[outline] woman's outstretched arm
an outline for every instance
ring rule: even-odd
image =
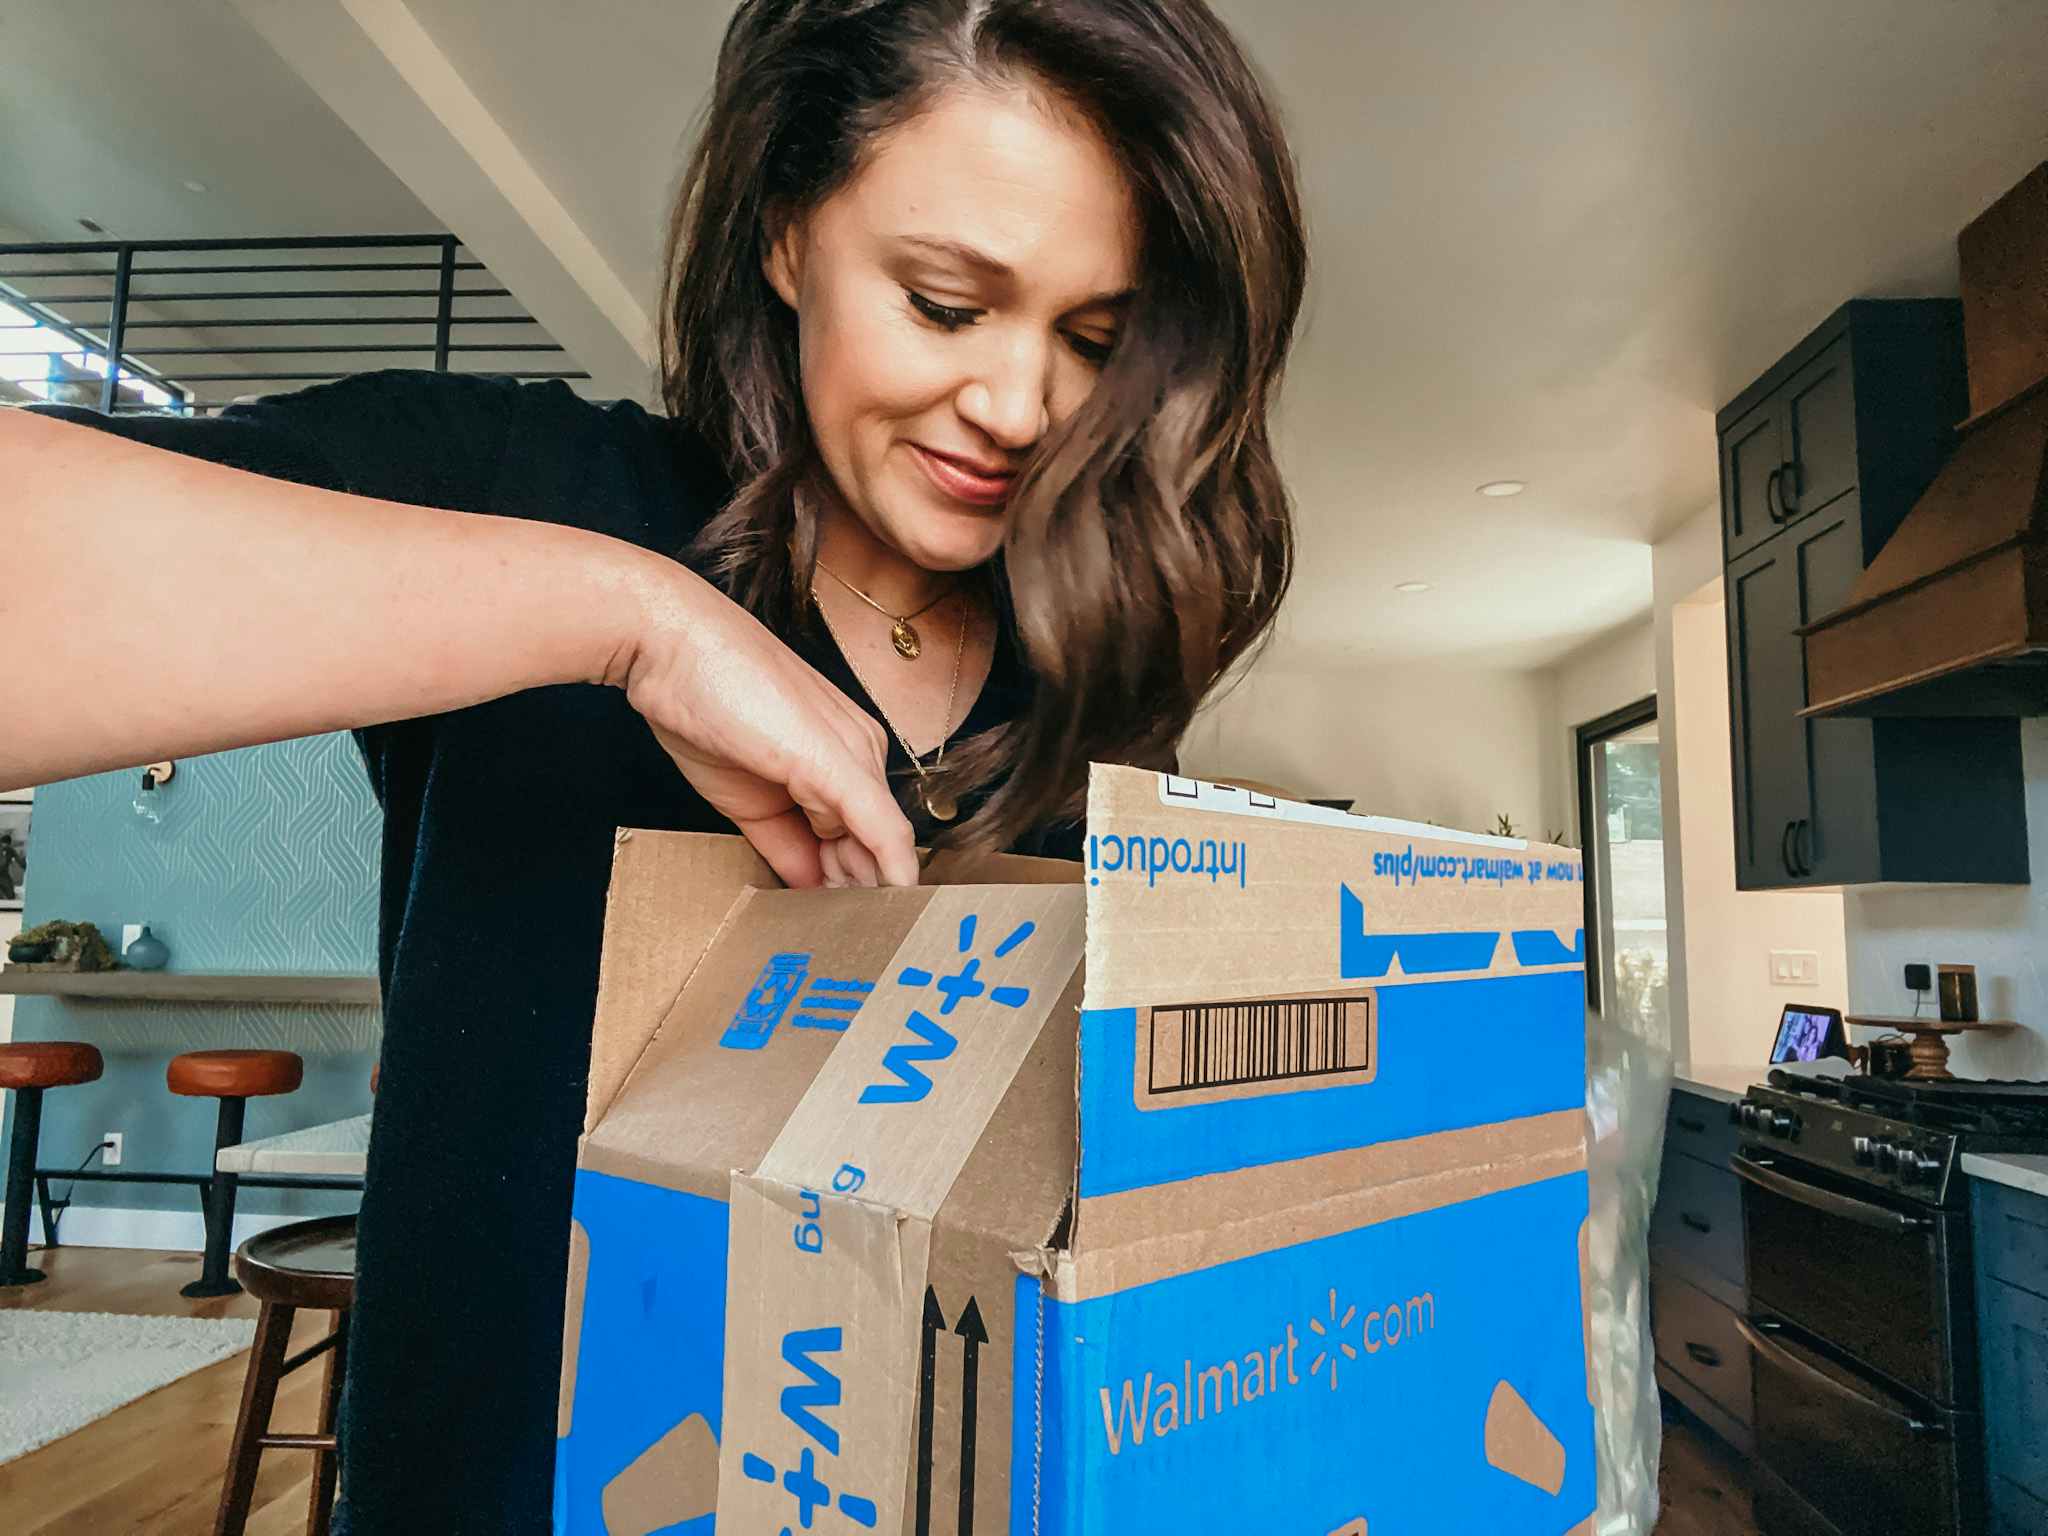
[[[681,565],[618,540],[557,524],[421,508],[266,478],[18,410],[0,410],[0,653],[14,659],[0,673],[0,787],[15,787],[139,763],[444,712],[540,685],[582,682],[622,686],[693,783],[748,835],[787,881],[817,883],[818,839],[850,835],[870,850],[891,883],[916,883],[910,828],[886,788],[882,730],[736,605]]]

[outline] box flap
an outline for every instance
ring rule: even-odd
[[[820,1453],[834,1458],[838,1508],[857,1524],[891,1532],[903,1528],[922,1335],[928,1320],[933,1223],[1052,1016],[1071,1003],[1083,943],[1084,901],[1073,886],[962,886],[935,893],[755,1173],[735,1173],[732,1184],[719,1520],[743,1530],[775,1530],[786,1524],[784,1470],[810,1467]]]
[[[670,1007],[736,897],[749,887],[773,887],[780,884],[767,864],[743,838],[621,828],[616,835],[613,870],[607,901],[586,1102],[585,1132],[595,1126]]]

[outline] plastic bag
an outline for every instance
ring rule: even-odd
[[[1589,1014],[1587,1096],[1590,1218],[1588,1226],[1589,1326],[1599,1467],[1596,1536],[1649,1536],[1658,1520],[1662,1424],[1649,1315],[1647,1238],[1657,1189],[1673,1065],[1669,1050]]]

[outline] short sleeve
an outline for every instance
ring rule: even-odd
[[[83,407],[31,406],[32,411],[143,444],[274,478],[357,495],[464,511],[484,510],[510,438],[520,387],[513,379],[388,369],[229,407],[216,417],[145,415],[111,417]]]

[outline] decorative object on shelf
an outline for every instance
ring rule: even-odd
[[[1954,1023],[1975,1023],[1978,1017],[1978,1001],[1975,966],[1965,964],[1940,964],[1938,968],[1939,1015],[1943,1021]]]
[[[71,972],[100,972],[114,970],[116,958],[95,924],[53,920],[25,930],[8,941],[9,968]],[[26,959],[28,954],[40,954],[40,959]]]
[[[129,944],[122,957],[123,963],[129,970],[154,971],[163,969],[170,957],[170,950],[163,940],[154,934],[150,924],[144,923],[138,937]]]
[[[173,779],[176,772],[175,761],[165,760],[148,765],[142,772],[140,789],[132,804],[133,811],[140,818],[152,824],[161,824],[164,815],[160,795],[161,787]]]
[[[1948,1069],[1950,1052],[1946,1036],[1977,1030],[2005,1030],[2019,1027],[2014,1020],[1976,1020],[1965,1022],[1891,1016],[1849,1016],[1845,1022],[1853,1026],[1882,1029],[1911,1037],[1910,1053],[1911,1067],[1903,1076],[1915,1081],[1948,1081],[1954,1076]]]
[[[25,885],[29,827],[34,802],[28,800],[0,799],[0,911],[18,911],[22,909]]]
[[[1896,1033],[1883,1036],[1865,1045],[1849,1046],[1849,1057],[1852,1067],[1875,1078],[1893,1080],[1907,1078],[1912,1070],[1911,1042],[1908,1037]]]

